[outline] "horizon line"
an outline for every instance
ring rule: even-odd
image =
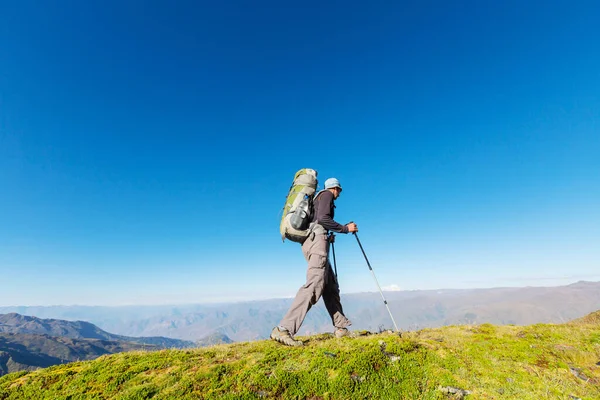
[[[275,297],[229,301],[199,302],[181,303],[151,303],[139,304],[131,303],[115,305],[89,304],[70,304],[30,305],[0,305],[0,308],[10,308],[25,307],[32,308],[37,307],[41,308],[64,307],[83,307],[114,308],[137,307],[163,307],[206,306],[226,305],[235,304],[272,301],[273,300],[294,299],[293,295],[289,296]],[[381,290],[385,293],[418,292],[466,291],[481,290],[510,289],[545,288],[548,287],[565,287],[577,284],[593,283],[600,283],[600,281],[579,280],[566,284],[549,285],[501,286],[485,287],[463,288],[414,289],[403,289]],[[377,291],[362,291],[358,292],[341,293],[343,296],[380,293]]]

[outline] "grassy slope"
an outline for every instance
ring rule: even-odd
[[[325,335],[310,337],[304,348],[287,348],[271,341],[230,344],[200,349],[125,353],[102,357],[96,360],[57,366],[33,372],[19,372],[0,378],[0,399],[80,399],[87,398],[110,399],[248,398],[377,399],[434,399],[449,398],[438,388],[449,386],[470,390],[469,399],[568,399],[573,398],[600,399],[600,316],[599,312],[584,319],[561,325],[505,326],[456,326],[405,333],[402,338],[392,333],[337,340]]]

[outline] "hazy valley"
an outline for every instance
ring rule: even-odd
[[[536,323],[561,323],[600,309],[600,282],[578,282],[570,285],[555,287],[535,287],[384,292],[391,310],[400,328],[409,330],[458,324],[479,324],[483,323],[524,325]],[[0,314],[13,312],[44,318],[87,321],[108,332],[131,337],[148,336],[162,336],[195,342],[213,335],[224,335],[234,341],[247,341],[267,338],[272,327],[277,324],[291,303],[291,299],[274,299],[262,301],[203,305],[104,307],[78,306],[22,307],[0,307]],[[389,316],[383,304],[379,293],[342,294],[342,301],[346,315],[353,321],[352,329],[374,331],[392,326]],[[309,334],[331,331],[331,322],[321,300],[309,313],[299,334]]]

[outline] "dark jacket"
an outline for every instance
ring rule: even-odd
[[[316,222],[325,228],[326,230],[341,233],[348,233],[348,227],[338,223],[334,219],[335,206],[334,203],[333,193],[328,190],[325,190],[318,194],[314,200],[314,213],[312,222]]]

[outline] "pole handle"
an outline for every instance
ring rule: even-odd
[[[351,221],[347,223],[347,225],[355,222]],[[356,235],[356,232],[352,232],[353,235]]]

